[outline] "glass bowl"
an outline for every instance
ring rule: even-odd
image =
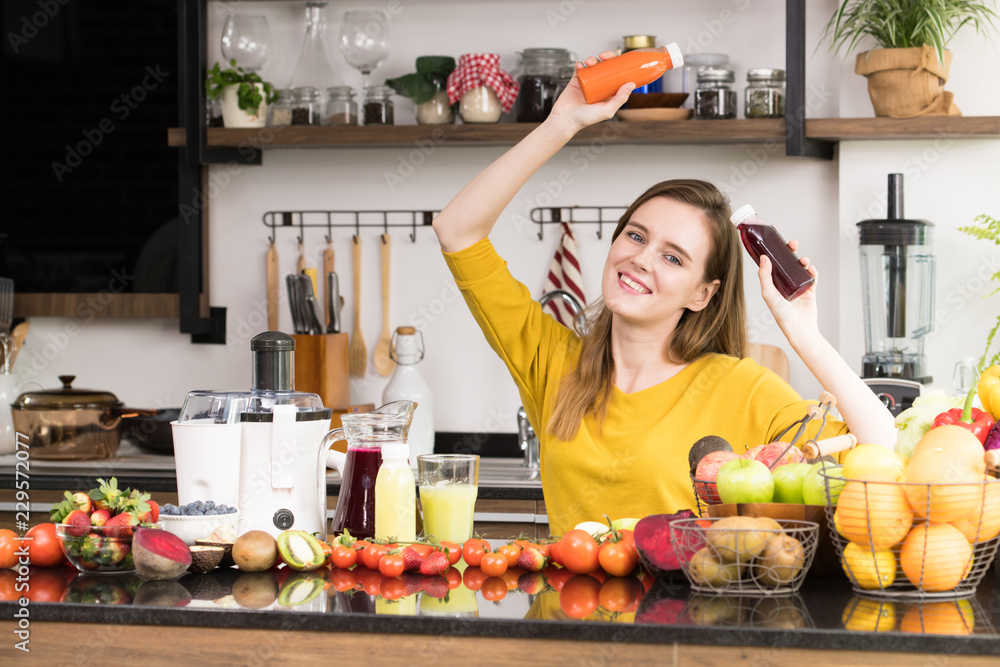
[[[81,572],[88,573],[123,573],[135,571],[131,551],[132,536],[105,535],[104,527],[93,526],[87,527],[62,524],[56,524],[56,532],[64,553],[71,564]],[[122,531],[121,526],[110,529],[115,532]]]

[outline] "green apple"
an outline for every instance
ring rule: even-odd
[[[778,466],[771,472],[774,482],[774,502],[800,504],[804,503],[803,492],[803,480],[812,466],[807,463],[791,463]]]
[[[774,483],[771,472],[766,465],[758,461],[745,459],[736,459],[725,463],[720,467],[716,482],[720,499],[724,503],[765,503],[772,502],[774,490]]]
[[[802,496],[805,504],[814,505],[836,505],[841,491],[845,483],[842,470],[842,466],[821,462],[812,465],[802,481]],[[827,502],[827,484],[830,488],[830,503]]]
[[[611,527],[617,530],[634,530],[636,524],[638,523],[639,519],[633,518],[619,518],[621,519],[616,519],[611,522]]]

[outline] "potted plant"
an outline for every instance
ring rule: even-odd
[[[865,36],[872,37],[879,48],[858,54],[854,72],[867,76],[869,93],[877,116],[902,118],[925,115],[962,115],[953,102],[953,94],[942,89],[948,77],[952,55],[945,47],[957,32],[966,25],[973,25],[978,32],[986,32],[997,17],[992,1],[978,2],[962,0],[844,0],[827,25],[823,36],[831,40],[831,51],[846,47],[846,55],[851,53]]]
[[[454,108],[450,103],[446,88],[447,79],[456,66],[454,58],[447,56],[423,56],[416,59],[416,72],[385,81],[398,94],[413,100],[418,124],[444,124],[453,123],[455,119]]]
[[[272,85],[263,81],[257,73],[247,71],[236,65],[236,59],[230,59],[230,68],[222,69],[218,61],[208,72],[206,82],[206,91],[210,99],[216,99],[221,96],[223,123],[225,127],[262,127],[266,124],[267,105],[275,101],[277,96]]]

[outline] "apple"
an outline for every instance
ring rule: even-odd
[[[754,460],[740,459],[724,463],[719,470],[716,482],[718,489],[719,496],[723,503],[767,503],[773,501],[774,483],[771,472],[763,463]]]
[[[633,518],[622,518],[611,521],[611,527],[616,530],[634,530],[636,524],[638,523],[639,519]]]
[[[763,445],[759,445],[748,450],[747,457],[761,462],[774,471],[778,466],[789,463],[800,463],[805,462],[805,457],[800,450],[796,447],[783,442],[776,442]]]
[[[812,465],[802,481],[802,493],[805,504],[814,505],[827,505],[827,483],[829,483],[830,491],[830,505],[835,505],[845,482],[841,466],[820,461]]]
[[[741,455],[731,451],[716,451],[705,455],[699,462],[696,469],[695,476],[697,493],[702,502],[709,504],[716,504],[720,502],[716,485],[716,479],[721,466],[730,461],[744,459]]]
[[[774,502],[804,504],[803,489],[803,480],[812,467],[809,463],[788,463],[776,467],[772,472],[774,483]]]

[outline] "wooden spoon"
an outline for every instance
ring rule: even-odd
[[[23,345],[30,325],[28,321],[24,321],[15,326],[11,333],[11,338],[13,339],[14,345],[11,351],[11,358],[9,367],[12,368],[19,352]]]
[[[274,241],[272,240],[266,254],[265,262],[266,266],[266,304],[268,328],[269,331],[278,331],[278,312],[279,300],[278,257]]]
[[[386,234],[381,234],[381,272],[382,294],[382,330],[374,352],[374,365],[377,372],[384,377],[390,375],[394,369],[395,363],[389,356],[392,330],[389,319],[389,294],[390,290],[389,275],[390,253],[390,236]]]
[[[367,349],[362,336],[360,314],[361,280],[361,262],[360,240],[359,236],[354,236],[352,249],[353,259],[353,291],[354,295],[353,314],[353,328],[349,348],[349,373],[351,377],[364,377],[366,371],[367,357]]]

